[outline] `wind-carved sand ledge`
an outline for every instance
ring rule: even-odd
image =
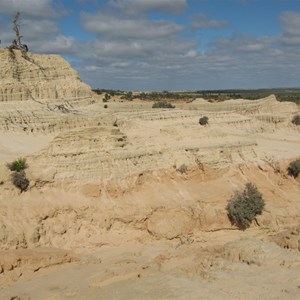
[[[300,157],[300,129],[290,121],[300,112],[295,103],[279,103],[274,96],[255,101],[235,100],[213,103],[198,99],[190,103],[176,103],[176,109],[152,109],[152,102],[111,100],[106,110],[101,97],[94,94],[67,62],[57,55],[39,55],[30,53],[25,57],[17,50],[0,49],[0,183],[0,206],[0,294],[6,299],[101,299],[245,299],[300,299],[300,228],[299,178],[294,179],[286,173],[289,162]],[[246,231],[240,231],[229,223],[225,208],[230,195],[250,180],[263,194],[266,204],[265,210]],[[29,167],[26,172],[30,182],[29,190],[21,194],[10,182],[10,173],[5,164],[22,156],[26,157]],[[205,114],[209,119],[209,125],[201,126],[198,121]],[[178,171],[183,164],[188,168],[185,174]]]

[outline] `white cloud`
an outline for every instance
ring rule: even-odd
[[[282,35],[264,37],[246,36],[242,33],[230,36],[230,26],[226,31],[229,36],[199,46],[199,35],[190,35],[196,31],[191,29],[222,28],[230,24],[226,21],[215,19],[203,14],[195,15],[190,23],[182,25],[183,17],[177,20],[173,15],[162,20],[152,19],[148,12],[157,11],[170,14],[184,12],[189,2],[184,0],[110,0],[101,5],[99,0],[75,0],[82,4],[82,10],[87,4],[102,10],[98,12],[81,14],[81,21],[83,29],[94,34],[89,34],[89,40],[76,41],[76,36],[72,37],[62,32],[58,22],[60,14],[55,16],[54,11],[55,3],[64,3],[60,0],[0,0],[1,45],[10,44],[14,36],[11,26],[11,17],[17,8],[23,7],[21,27],[22,42],[26,43],[32,52],[66,54],[73,61],[83,80],[95,87],[142,90],[233,88],[244,87],[285,86],[298,85],[300,54],[299,48],[300,42],[300,12],[286,12],[280,16]],[[184,19],[189,19],[190,11],[183,15]]]
[[[190,50],[183,56],[188,57],[189,57],[193,58],[197,56],[198,54],[198,52],[194,50]]]
[[[258,38],[254,36],[237,35],[230,37],[226,38],[222,38],[213,42],[212,45],[213,47],[217,47],[218,49],[222,49],[227,51],[244,53],[259,52],[269,49],[273,47],[273,44],[277,42],[277,38],[267,37],[260,37]]]
[[[94,72],[92,71],[97,71],[101,69],[100,67],[94,65],[91,65],[87,66],[81,67],[83,68],[81,69],[89,72],[91,71]]]
[[[284,12],[280,17],[280,19],[282,23],[284,31],[286,34],[295,35],[300,35],[300,12]]]
[[[22,20],[20,31],[22,37],[21,42],[27,45],[30,51],[41,53],[54,53],[65,54],[74,52],[75,43],[75,39],[71,37],[64,36],[60,31],[58,24],[54,20],[48,19],[37,19],[35,18],[31,19],[27,17]],[[11,27],[7,27],[1,35],[2,42],[3,46],[9,46],[15,36],[15,34]]]
[[[281,40],[285,45],[290,46],[296,46],[300,45],[300,12],[286,12],[282,14],[281,13],[280,20],[283,28],[283,32]]]
[[[195,47],[195,43],[184,41],[179,42],[175,37],[168,37],[170,38],[165,38],[142,40],[122,40],[118,39],[112,40],[95,40],[79,45],[80,49],[78,56],[79,56],[85,59],[93,59],[96,65],[99,64],[110,64],[110,61],[119,60],[119,59],[128,61],[141,62],[151,61],[152,62],[167,59],[171,55],[183,55],[188,52],[191,47]]]
[[[111,65],[112,67],[117,68],[127,68],[131,65],[129,64],[131,63],[123,61],[121,62],[116,62]]]
[[[186,9],[187,5],[187,0],[110,0],[109,3],[112,7],[119,9],[129,14],[135,14],[144,13],[150,11],[160,11],[168,13],[178,13],[182,12]]]
[[[297,78],[294,74],[299,74],[299,65],[300,55],[299,51],[284,51],[278,43],[279,37],[260,37],[239,35],[221,39],[209,45],[206,51],[198,50],[196,44],[188,40],[182,41],[176,36],[167,38],[146,40],[142,42],[137,40],[129,41],[115,40],[114,43],[102,40],[94,41],[84,48],[93,50],[86,50],[84,61],[89,60],[89,65],[98,66],[88,70],[81,69],[80,74],[89,80],[89,83],[96,87],[103,87],[121,89],[136,89],[147,90],[184,89],[243,88],[274,86],[286,86],[297,85]]]
[[[94,32],[98,34],[107,36],[111,38],[130,38],[143,39],[156,38],[160,37],[169,36],[179,32],[182,28],[180,25],[173,23],[165,21],[150,20],[142,18],[128,18],[123,16],[119,16],[115,15],[102,13],[92,14],[83,13],[81,17],[83,25],[86,30]]]
[[[46,35],[42,40],[34,40],[28,43],[28,45],[34,52],[45,53],[65,54],[69,54],[74,53],[76,49],[75,48],[76,46],[75,39],[72,37],[65,36],[61,34],[59,34],[48,39]]]
[[[8,15],[13,15],[18,11],[23,15],[39,17],[48,17],[53,15],[52,2],[52,0],[0,0],[0,9],[1,13],[10,14]]]
[[[45,19],[39,20],[41,19],[25,19],[22,23],[21,30],[23,36],[30,39],[41,38],[43,38],[41,37],[47,38],[50,34],[59,32],[59,28],[55,21]]]
[[[60,5],[61,1],[47,0],[0,0],[0,8],[2,16],[6,23],[1,37],[3,46],[9,46],[14,38],[16,33],[12,30],[12,18],[17,10],[21,13],[19,21],[21,35],[23,36],[21,42],[28,45],[30,51],[42,53],[58,53],[62,54],[74,52],[75,39],[61,33],[58,23],[58,18],[65,14],[66,10]]]
[[[196,15],[193,18],[192,27],[196,29],[200,29],[217,28],[222,28],[228,26],[228,22],[227,21],[211,19],[206,15],[201,13]]]

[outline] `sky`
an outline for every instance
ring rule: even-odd
[[[20,19],[22,42],[28,45],[30,51],[34,53],[60,54],[76,69],[83,81],[96,88],[143,91],[231,89],[238,88],[255,88],[300,87],[300,0],[73,0],[0,0],[0,32],[1,48],[10,45],[14,37],[12,26],[12,18],[18,10],[22,14]]]

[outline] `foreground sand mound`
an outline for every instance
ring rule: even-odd
[[[291,250],[285,250],[273,244],[268,244],[253,236],[253,232],[247,233],[248,237],[242,234],[229,237],[228,233],[222,232],[203,236],[195,243],[178,246],[174,243],[126,244],[121,247],[106,247],[100,248],[93,252],[94,259],[84,258],[79,262],[69,263],[59,268],[48,265],[48,269],[41,269],[34,274],[34,282],[28,279],[32,271],[24,266],[7,272],[6,279],[10,275],[21,273],[21,278],[16,282],[11,282],[11,286],[2,286],[1,295],[7,299],[49,299],[113,299],[247,299],[298,299],[300,295],[299,286],[300,257],[298,252]],[[46,252],[40,254],[36,253],[36,261],[47,261],[45,257]],[[61,259],[59,251],[53,261],[58,263]],[[216,240],[223,242],[223,246],[215,247]],[[36,263],[37,267],[44,263]]]
[[[80,250],[83,246],[87,249],[91,249],[100,245],[120,245],[129,241],[176,240],[181,243],[193,241],[193,237],[201,232],[210,232],[236,229],[230,223],[225,208],[229,199],[234,191],[242,188],[246,182],[253,182],[263,194],[266,204],[264,212],[253,222],[252,227],[273,231],[271,240],[288,247],[298,249],[299,233],[291,238],[287,234],[285,238],[275,234],[283,228],[297,226],[300,222],[299,185],[296,181],[288,176],[286,170],[270,166],[246,166],[232,167],[225,172],[205,174],[196,170],[192,173],[183,175],[177,172],[156,174],[156,178],[151,175],[140,178],[140,182],[135,184],[130,191],[124,192],[119,184],[103,186],[95,185],[84,185],[76,192],[64,191],[58,188],[46,186],[42,188],[36,187],[21,195],[15,195],[3,186],[0,201],[2,209],[0,213],[0,249],[4,250],[25,248],[50,247]]]

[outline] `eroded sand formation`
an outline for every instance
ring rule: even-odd
[[[29,54],[24,58],[19,51],[0,50],[0,183],[0,253],[0,291],[3,299],[72,299],[206,299],[298,299],[300,295],[300,215],[299,180],[287,175],[288,162],[300,156],[300,128],[291,123],[292,117],[300,111],[294,103],[280,103],[272,96],[257,101],[235,100],[213,103],[199,99],[189,103],[176,103],[176,110],[152,109],[152,103],[111,101],[105,110],[101,97],[94,95],[88,86],[81,82],[76,72],[59,56]],[[230,224],[225,209],[228,200],[234,191],[241,188],[248,181],[253,182],[263,194],[266,204],[265,210],[247,231],[240,231]],[[6,167],[6,163],[24,155],[30,167],[26,170],[30,183],[29,191],[21,194],[10,182],[10,172]],[[203,115],[209,116],[209,126],[200,126],[198,120]],[[186,174],[179,171],[182,165],[188,166]]]

